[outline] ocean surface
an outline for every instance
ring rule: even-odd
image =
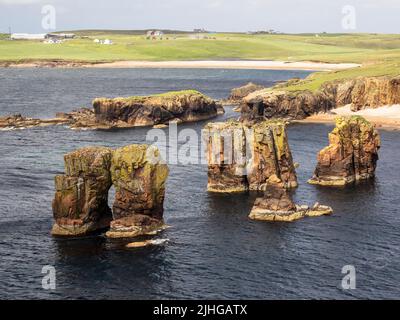
[[[316,201],[333,207],[335,213],[330,217],[309,218],[292,223],[271,223],[250,221],[247,217],[258,194],[216,195],[206,193],[207,169],[205,165],[171,165],[165,204],[165,221],[172,227],[156,237],[170,240],[166,244],[149,248],[125,249],[126,240],[111,240],[99,235],[67,241],[50,237],[52,222],[51,202],[54,195],[54,176],[63,172],[63,154],[83,146],[98,145],[117,147],[135,143],[152,143],[146,139],[149,128],[108,131],[73,131],[61,126],[0,132],[0,299],[169,299],[187,298],[230,299],[377,299],[400,298],[400,261],[399,254],[400,232],[400,176],[399,169],[400,147],[400,132],[381,130],[382,146],[376,179],[362,184],[337,189],[312,186],[306,183],[315,169],[317,152],[327,144],[327,137],[332,125],[298,124],[287,128],[294,160],[301,164],[297,170],[300,187],[292,193],[296,203],[313,205]],[[306,77],[307,72],[292,71],[123,69],[119,70],[55,69],[0,69],[0,115],[19,113],[29,116],[51,118],[58,112],[88,106],[93,98],[149,94],[188,88],[197,89],[215,98],[227,98],[231,89],[251,81],[267,85],[294,77]],[[356,274],[356,290],[342,289],[342,268],[347,265],[355,266]],[[56,290],[42,289],[43,266],[54,266],[56,270]],[[179,125],[178,130],[193,129],[199,134],[205,122]],[[227,106],[226,113],[215,120],[223,120],[239,116]],[[163,129],[167,137],[159,142],[169,149],[169,129]]]

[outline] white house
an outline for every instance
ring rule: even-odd
[[[47,34],[35,34],[19,33],[15,33],[11,35],[11,39],[14,40],[44,40],[47,38]]]

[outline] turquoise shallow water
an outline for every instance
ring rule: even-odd
[[[301,220],[294,223],[268,223],[249,221],[247,216],[257,194],[227,195],[212,195],[205,192],[207,177],[206,167],[197,165],[171,165],[165,205],[165,219],[171,227],[159,237],[171,239],[167,245],[136,250],[125,250],[121,241],[112,241],[100,236],[71,240],[55,240],[49,234],[52,224],[51,201],[54,194],[53,176],[63,170],[63,154],[79,147],[91,145],[104,145],[113,147],[146,142],[146,128],[112,131],[73,131],[61,126],[0,133],[0,298],[80,298],[84,299],[227,298],[235,299],[326,298],[399,298],[400,269],[399,265],[400,219],[398,206],[400,202],[398,160],[400,153],[400,133],[393,131],[381,131],[382,147],[376,180],[343,189],[322,188],[305,184],[315,168],[317,151],[325,146],[331,125],[291,125],[288,130],[290,143],[295,160],[301,164],[298,173],[300,187],[293,193],[297,203],[312,204],[316,201],[333,206],[335,212],[333,216]],[[101,70],[0,69],[0,115],[18,112],[31,116],[52,117],[57,111],[68,111],[81,106],[88,106],[94,97],[145,94],[190,88],[198,89],[215,98],[226,98],[230,89],[251,81],[267,84],[296,76],[303,77],[308,73],[285,71],[212,70]],[[350,291],[341,290],[342,270],[343,265],[355,265],[357,274],[357,289]],[[57,289],[53,291],[42,290],[42,270],[43,265],[54,265],[57,272]],[[203,123],[179,125],[179,130],[192,128],[200,133]],[[227,107],[227,113],[217,120],[238,116]]]

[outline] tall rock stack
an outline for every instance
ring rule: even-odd
[[[79,149],[65,156],[65,174],[56,176],[55,180],[56,192],[53,202],[53,211],[55,222],[51,233],[56,236],[79,236],[108,229],[107,236],[114,238],[127,237],[133,237],[156,232],[164,227],[163,216],[163,205],[165,193],[165,184],[168,174],[168,166],[161,162],[158,148],[143,145],[131,145],[114,151],[108,148],[100,147],[91,147]],[[112,185],[116,186],[116,194],[112,212],[108,205],[108,193]]]
[[[208,191],[215,192],[225,192],[230,193],[248,191],[248,183],[246,173],[246,134],[245,129],[240,123],[233,121],[228,122],[214,123],[209,123],[205,128],[207,143],[208,175]]]
[[[88,147],[88,148],[79,149],[64,156],[65,166],[65,174],[56,176],[55,179],[56,193],[52,204],[55,223],[52,232],[53,235],[60,236],[79,236],[104,229],[108,227],[112,218],[111,210],[108,205],[108,192],[112,184],[111,179],[110,170],[112,150],[104,147]]]
[[[208,141],[207,151],[208,165],[208,191],[215,192],[239,192],[249,190],[264,190],[267,182],[270,176],[275,175],[280,179],[287,188],[297,187],[297,179],[293,162],[286,134],[284,121],[265,121],[252,126],[247,126],[242,123],[235,121],[231,121],[224,123],[211,123],[206,126],[205,130]]]
[[[252,158],[250,170],[248,174],[249,190],[265,190],[266,184],[268,180],[272,175],[276,175],[283,183],[286,188],[294,188],[298,186],[296,173],[286,133],[285,123],[279,120],[274,121],[266,121],[256,124],[251,127],[252,136],[251,143]]]
[[[110,230],[107,232],[107,236],[112,238],[131,237],[150,233],[162,228],[164,226],[163,217],[163,205],[165,193],[165,183],[168,176],[168,169],[167,165],[161,163],[159,149],[145,145],[131,145],[115,150],[112,157],[111,172],[112,180],[116,190],[115,200],[113,206],[113,219]]]
[[[329,134],[329,146],[321,150],[318,156],[318,163],[313,178],[308,181],[312,184],[342,186],[356,181],[363,180],[374,177],[378,159],[378,152],[380,148],[380,136],[376,129],[367,121],[363,118],[358,116],[340,117],[336,119],[336,126],[333,131]]]

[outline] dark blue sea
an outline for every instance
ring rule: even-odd
[[[50,235],[52,221],[51,201],[54,195],[54,176],[63,171],[63,155],[79,147],[94,145],[117,147],[135,143],[146,143],[147,128],[107,131],[73,131],[62,126],[0,132],[0,299],[192,299],[379,299],[400,298],[400,209],[400,174],[399,169],[400,147],[400,132],[381,130],[382,145],[376,180],[340,189],[311,186],[306,183],[315,169],[317,152],[327,144],[327,135],[333,126],[316,124],[295,124],[288,128],[290,144],[295,160],[301,166],[297,169],[300,187],[292,193],[297,204],[311,204],[318,202],[334,207],[334,214],[328,217],[310,218],[292,223],[271,223],[250,221],[247,217],[258,194],[216,195],[206,193],[207,169],[204,165],[171,165],[165,204],[165,220],[171,227],[157,237],[170,240],[163,245],[139,249],[125,249],[126,240],[108,240],[102,235],[70,240],[53,239]],[[305,77],[309,73],[297,71],[119,69],[0,69],[0,116],[19,112],[26,116],[50,118],[57,112],[64,112],[90,105],[91,100],[100,96],[111,97],[159,93],[172,90],[196,89],[215,98],[227,98],[231,89],[251,81],[265,85],[295,77]],[[356,274],[356,290],[345,290],[342,286],[342,268],[347,265],[355,266]],[[56,268],[56,290],[42,289],[42,268],[49,265]],[[193,129],[200,133],[205,122],[179,125],[178,130]],[[234,118],[239,115],[227,106],[225,114],[215,120]]]

